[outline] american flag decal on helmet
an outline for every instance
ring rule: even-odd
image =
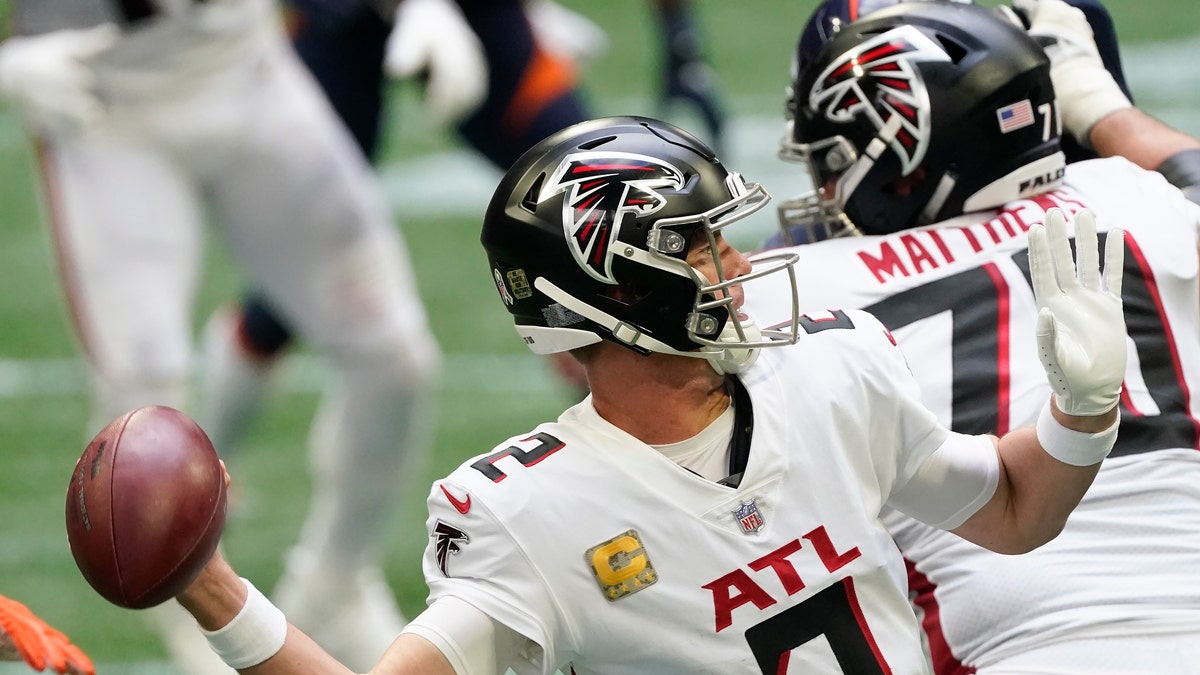
[[[676,167],[651,157],[630,153],[594,151],[568,155],[547,182],[538,198],[539,203],[563,192],[568,192],[563,203],[562,219],[565,233],[575,259],[592,277],[607,283],[616,283],[611,273],[612,255],[611,246],[618,238],[619,229],[626,215],[647,216],[663,208],[667,200],[657,191],[664,189],[678,190],[684,187],[683,173]]]
[[[927,150],[930,138],[930,103],[927,89],[914,63],[921,61],[949,61],[950,57],[941,46],[912,26],[901,26],[864,42],[829,65],[815,81],[809,96],[811,110],[836,123],[849,123],[865,115],[881,133],[881,138],[900,157],[904,174],[909,173],[919,165]]]

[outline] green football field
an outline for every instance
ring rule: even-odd
[[[136,612],[114,608],[91,591],[78,573],[67,546],[63,524],[65,492],[73,464],[84,447],[88,412],[85,376],[68,323],[41,208],[31,145],[13,111],[0,107],[0,592],[20,600],[69,634],[99,662],[101,673],[171,673],[158,642]],[[436,397],[437,423],[432,462],[403,500],[410,512],[421,514],[428,483],[468,457],[557,414],[575,399],[541,360],[526,353],[497,298],[478,241],[479,218],[498,174],[422,116],[411,87],[397,84],[381,176],[414,259],[421,291],[446,358]],[[307,495],[306,433],[323,377],[321,361],[301,348],[283,363],[274,395],[231,468],[243,498],[230,517],[224,544],[229,557],[242,574],[269,590],[281,570],[281,555],[296,537]],[[797,190],[792,171],[775,159],[775,145],[782,131],[783,97],[793,40],[815,0],[703,0],[697,3],[730,116],[726,161],[782,198]],[[1189,132],[1200,132],[1200,4],[1192,0],[1112,0],[1127,70],[1137,100],[1151,112]],[[657,38],[646,0],[562,1],[590,16],[608,32],[610,48],[584,72],[588,100],[597,114],[656,114]],[[425,592],[418,561],[425,542],[421,519],[398,522],[387,541],[387,573],[403,609],[412,616],[423,607]],[[213,240],[195,317],[197,332],[213,308],[237,296],[241,278],[218,241]],[[771,232],[773,214],[762,214],[744,244]],[[23,672],[20,666],[0,667],[0,675]],[[693,127],[686,113],[674,119]]]

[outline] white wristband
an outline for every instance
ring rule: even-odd
[[[1096,433],[1081,432],[1065,427],[1054,418],[1048,401],[1039,416],[1036,426],[1036,435],[1045,452],[1060,461],[1075,466],[1090,466],[1100,462],[1109,454],[1116,440],[1120,417],[1108,428]]]
[[[235,669],[247,668],[263,662],[278,652],[284,645],[288,628],[288,623],[282,611],[277,608],[247,579],[241,578],[247,589],[247,599],[239,613],[226,625],[214,631],[202,630],[211,647],[227,665]]]

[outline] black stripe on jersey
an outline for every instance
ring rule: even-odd
[[[928,282],[888,297],[863,309],[876,316],[890,331],[896,331],[914,322],[949,311],[952,322],[951,358],[953,375],[951,428],[962,433],[973,434],[996,433],[997,411],[1000,407],[998,365],[1000,345],[998,336],[1001,329],[1001,308],[998,302],[997,278],[982,267],[975,267],[942,279]]]
[[[151,0],[118,0],[117,4],[123,18],[129,23],[135,23],[152,17],[158,13],[159,9],[155,3]]]

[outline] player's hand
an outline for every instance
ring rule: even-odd
[[[567,8],[552,0],[525,0],[524,7],[538,46],[582,66],[586,66],[606,53],[609,48],[609,39],[604,29],[582,14]]]
[[[1014,8],[1024,14],[1030,26],[1028,33],[1042,42],[1045,51],[1051,62],[1051,77],[1059,104],[1064,128],[1084,147],[1092,148],[1088,135],[1093,125],[1106,115],[1133,106],[1104,64],[1095,43],[1094,35],[1083,11],[1060,0],[1012,0]]]
[[[82,131],[102,116],[103,106],[95,91],[95,77],[87,61],[111,47],[118,37],[120,31],[114,24],[103,25],[83,30],[61,30],[35,36],[13,36],[0,45],[0,94],[18,105],[31,126],[38,131],[69,133]]]
[[[425,107],[433,119],[441,124],[451,125],[474,111],[486,98],[488,87],[488,67],[482,44],[453,0],[402,0],[396,10],[394,26],[387,40],[385,65],[389,74],[399,79],[418,78],[424,81]]]
[[[33,669],[41,673],[50,667],[55,673],[66,675],[94,675],[95,671],[91,661],[84,652],[70,642],[67,637],[33,614],[25,605],[0,595],[0,660],[23,660]]]
[[[1098,416],[1111,410],[1118,402],[1126,364],[1126,330],[1122,311],[1121,290],[1124,249],[1122,229],[1110,230],[1105,239],[1104,273],[1100,273],[1097,235],[1093,213],[1087,209],[1077,213],[1074,220],[1078,269],[1073,259],[1063,211],[1054,207],[1047,212],[1045,225],[1034,226],[1029,232],[1029,256],[1032,284],[1038,308],[1037,339],[1039,354],[1060,411],[1075,416]]]

